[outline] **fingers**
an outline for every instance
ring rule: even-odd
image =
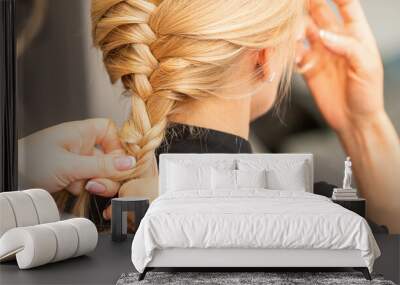
[[[86,156],[69,153],[68,154],[66,159],[70,161],[65,161],[65,165],[72,168],[65,172],[69,174],[70,177],[68,177],[69,181],[74,181],[84,179],[89,179],[98,177],[107,178],[116,178],[128,175],[135,166],[136,162],[135,158],[130,156],[106,155],[100,155]]]
[[[112,197],[116,196],[120,187],[120,183],[114,181],[109,179],[103,178],[96,178],[87,182],[85,186],[85,189],[92,194],[99,196],[106,197]]]
[[[319,63],[319,55],[318,53],[323,45],[320,38],[319,33],[319,29],[312,20],[313,19],[308,19],[307,24],[306,31],[306,35],[308,42],[309,46],[303,41],[299,41],[297,46],[296,57],[296,72],[306,77],[311,76],[317,68],[317,66]]]
[[[152,202],[158,195],[158,176],[154,176],[150,177],[143,178],[133,179],[123,184],[119,189],[118,196],[121,197],[147,197]],[[112,211],[111,205],[103,211],[103,219],[110,220],[112,215]]]
[[[366,18],[359,0],[334,0],[344,21],[345,24],[363,23],[365,24],[367,23]]]
[[[367,42],[371,47],[375,47],[376,45],[375,37],[374,36],[359,0],[334,0],[344,21],[345,27],[349,27],[349,32],[350,30],[352,35],[360,40]]]
[[[135,232],[135,229],[136,231],[138,225],[135,222],[135,214],[132,212],[128,212],[127,215],[127,228],[128,232]],[[112,207],[110,204],[103,212],[103,216],[104,220],[108,220],[107,221],[112,219]]]
[[[379,54],[375,41],[364,14],[359,0],[333,0],[338,7],[346,25],[351,25],[351,29],[341,29],[338,21],[334,15],[326,0],[310,0],[310,12],[311,18],[308,22],[307,29],[307,37],[311,45],[311,51],[308,55],[308,61],[303,60],[302,62],[306,68],[300,68],[299,71],[304,74],[310,74],[311,68],[316,70],[314,61],[319,59],[318,55],[326,48],[335,54],[345,58],[353,70],[362,70],[366,65],[362,59],[368,58],[368,53],[375,54]],[[320,49],[318,46],[322,44],[324,48]]]
[[[315,46],[315,45],[320,43],[321,40],[319,36],[319,29],[315,22],[314,22],[312,18],[308,17],[307,19],[306,32],[306,36],[311,46]]]
[[[365,56],[365,52],[361,44],[354,38],[329,31],[325,29],[319,29],[313,19],[309,19],[307,24],[306,33],[307,38],[312,48],[299,54],[301,54],[301,58],[296,58],[297,67],[297,71],[305,76],[312,75],[314,70],[318,70],[317,65],[319,65],[320,55],[322,51],[319,47],[324,47],[337,55],[345,57],[354,70],[358,70],[361,66],[363,56]]]
[[[320,30],[320,37],[324,45],[333,52],[346,58],[351,67],[355,70],[359,70],[361,68],[362,60],[365,56],[365,52],[362,46],[358,41],[353,38],[347,36],[341,35],[324,30]]]
[[[340,23],[336,16],[328,4],[326,0],[310,0],[309,11],[310,14],[316,24],[322,28],[331,30],[336,31],[340,28]]]
[[[112,214],[112,207],[111,205],[107,207],[103,212],[103,218],[106,220],[111,220]]]
[[[337,7],[343,20],[344,26],[349,33],[353,36],[367,41],[371,44],[375,44],[375,40],[362,7],[359,0],[333,0]],[[336,32],[340,32],[342,28],[342,24],[337,17],[327,2],[327,0],[310,0],[310,7],[309,12],[315,22],[320,28]]]
[[[119,191],[119,197],[127,197],[131,196],[142,197],[146,197],[150,199],[150,201],[154,200],[158,195],[158,176],[154,176],[152,177],[140,178],[131,180],[127,182],[122,185]]]
[[[306,77],[307,78],[311,76],[317,71],[318,59],[317,55],[313,52],[312,51],[308,51],[302,56],[301,60],[298,61],[296,68],[296,72]]]
[[[80,153],[84,153],[83,149],[87,149],[91,150],[95,145],[100,145],[105,154],[117,150],[123,153],[123,148],[119,139],[117,127],[115,125],[110,119],[104,119],[89,119],[87,120],[70,122],[62,124],[62,127],[59,127],[59,136],[58,140],[68,151],[77,147]]]
[[[84,188],[85,182],[84,180],[77,180],[79,181],[75,181],[69,184],[65,189],[69,192],[75,196],[78,196]]]
[[[120,142],[120,139],[118,134],[118,130],[114,122],[108,119],[91,119],[90,121],[93,125],[96,131],[96,144],[101,146],[104,153],[108,153],[112,152],[119,151],[123,152],[123,148]]]

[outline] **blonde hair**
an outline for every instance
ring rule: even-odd
[[[113,0],[92,0],[92,19],[94,44],[102,50],[105,66],[113,83],[121,80],[126,90],[131,91],[132,112],[130,117],[123,126],[120,132],[121,141],[128,153],[136,158],[138,164],[129,175],[113,178],[120,181],[140,177],[154,165],[154,151],[162,143],[168,123],[168,117],[177,112],[184,111],[184,103],[210,96],[221,96],[218,91],[234,66],[245,52],[249,50],[273,49],[279,53],[284,71],[282,89],[287,89],[292,70],[296,32],[304,7],[304,0]]]
[[[304,8],[304,2],[300,0],[166,0],[161,1],[133,0],[92,0],[92,17],[94,44],[103,51],[105,65],[113,84],[121,79],[124,87],[132,93],[132,114],[121,130],[121,140],[128,153],[136,157],[137,165],[129,176],[117,178],[121,180],[139,177],[152,165],[155,150],[163,140],[169,116],[180,110],[180,106],[189,100],[204,98],[208,96],[219,96],[218,89],[230,71],[230,69],[247,50],[269,48],[284,51],[282,58],[284,69],[284,78],[282,86],[286,89],[291,74],[296,30]]]

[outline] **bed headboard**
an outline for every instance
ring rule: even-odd
[[[221,164],[227,164],[231,163],[235,169],[237,166],[237,161],[246,160],[250,160],[261,161],[270,164],[285,162],[304,162],[305,167],[306,191],[312,193],[313,193],[314,176],[313,171],[313,154],[161,154],[159,158],[159,193],[160,195],[166,192],[166,188],[168,163],[176,161],[177,162],[188,162],[192,165],[209,165],[209,166]]]

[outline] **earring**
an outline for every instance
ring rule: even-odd
[[[265,74],[261,64],[257,63],[256,65],[256,69],[260,71],[260,74],[261,78],[265,78]],[[271,72],[267,80],[268,83],[272,83],[275,79],[276,75],[276,72]]]
[[[268,83],[272,83],[275,79],[276,75],[276,72],[271,72],[271,73],[267,81]]]

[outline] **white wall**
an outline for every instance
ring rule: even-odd
[[[360,0],[364,8],[371,27],[375,35],[385,61],[387,61],[400,56],[400,0]]]

